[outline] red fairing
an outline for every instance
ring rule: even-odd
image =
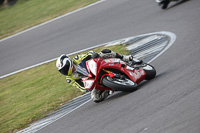
[[[99,67],[100,69],[98,70],[101,70],[105,68],[109,68],[118,69],[118,70],[123,72],[133,81],[138,84],[139,83],[145,79],[146,75],[145,71],[141,68],[137,70],[131,67],[127,66],[125,62],[117,58],[112,58],[110,59],[104,59],[101,63],[100,67]]]
[[[131,80],[138,84],[139,83],[145,79],[146,75],[145,71],[141,68],[137,70],[135,69],[131,71],[127,70],[128,74],[127,75],[129,74],[131,76],[129,76]]]
[[[90,77],[86,77],[81,79],[85,82],[84,83],[85,89],[89,89],[90,90],[92,88],[94,88],[95,83],[94,85],[95,79],[91,79]]]
[[[128,76],[131,80],[138,84],[139,83],[145,79],[146,75],[145,71],[142,68],[138,69],[137,70],[129,66],[127,66],[125,62],[117,58],[104,59],[98,58],[96,58],[86,62],[87,70],[88,68],[89,73],[88,77],[82,78],[86,89],[92,90],[95,86],[96,89],[103,90],[112,90],[109,88],[104,87],[106,86],[101,85],[101,81],[104,76],[108,76],[112,77],[116,75],[112,72],[109,72],[100,77],[99,75],[103,70],[104,69],[113,69],[121,71],[121,73],[123,73]]]

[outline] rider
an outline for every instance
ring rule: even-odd
[[[58,70],[61,74],[65,75],[66,77],[67,82],[73,86],[80,89],[82,92],[86,92],[87,91],[84,87],[84,85],[81,78],[80,78],[78,73],[76,72],[76,68],[82,61],[86,61],[91,59],[92,58],[96,58],[100,56],[102,58],[119,58],[124,61],[132,61],[137,63],[141,63],[143,61],[135,59],[132,55],[122,55],[114,52],[108,49],[105,49],[98,53],[98,54],[93,51],[89,51],[88,53],[80,55],[77,55],[72,59],[68,56],[64,54],[63,54],[58,58],[56,62],[56,66]],[[91,92],[91,97],[94,102],[98,102],[102,101],[109,96],[110,92],[111,91],[104,90],[106,91],[102,91],[94,89]]]

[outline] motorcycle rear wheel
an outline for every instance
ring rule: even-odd
[[[146,73],[146,78],[144,79],[149,80],[150,80],[154,78],[156,75],[156,71],[154,67],[148,64],[147,63],[145,67],[143,67],[143,69]]]
[[[110,88],[115,91],[118,91],[131,92],[135,91],[137,88],[137,84],[131,80],[127,79],[128,78],[123,79],[108,77],[110,76],[105,76],[102,80],[102,82],[105,86]]]

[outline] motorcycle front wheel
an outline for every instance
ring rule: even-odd
[[[131,92],[135,91],[137,88],[137,84],[131,80],[126,78],[125,79],[121,79],[113,77],[105,76],[102,80],[103,85],[104,85],[109,88],[110,88],[115,91],[118,91]]]

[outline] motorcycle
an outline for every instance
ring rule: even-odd
[[[168,6],[170,2],[175,1],[181,1],[179,0],[155,0],[161,8],[162,9],[166,9]]]
[[[77,68],[77,72],[83,75],[82,78],[85,88],[86,89],[90,91],[94,88],[100,90],[122,91],[127,92],[132,92],[136,90],[139,83],[140,83],[145,80],[149,80],[154,78],[156,75],[156,71],[154,67],[149,64],[145,63],[140,64],[129,62],[125,62],[118,58],[113,58],[103,59],[100,57],[98,58],[94,58],[88,61],[82,62]]]

